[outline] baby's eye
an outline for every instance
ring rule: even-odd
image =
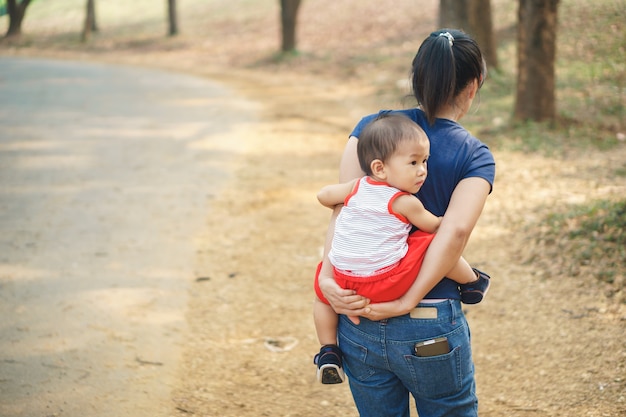
[[[416,161],[411,161],[411,165],[418,165],[418,162]]]

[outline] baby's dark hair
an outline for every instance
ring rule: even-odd
[[[419,125],[403,114],[390,112],[381,112],[377,117],[367,124],[360,134],[357,146],[357,154],[361,168],[367,175],[372,175],[371,164],[376,159],[386,162],[391,155],[395,152],[399,145],[405,141],[420,138],[427,140],[427,136]]]

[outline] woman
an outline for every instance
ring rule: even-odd
[[[361,416],[409,416],[409,395],[414,396],[420,417],[451,416],[477,416],[477,404],[469,329],[460,305],[460,295],[456,283],[444,277],[456,264],[480,215],[495,178],[495,162],[488,148],[457,123],[468,111],[486,75],[485,63],[477,43],[462,31],[445,29],[433,33],[422,43],[413,61],[412,88],[420,108],[397,111],[411,118],[423,128],[431,142],[428,179],[417,195],[427,209],[443,220],[427,252],[416,280],[407,293],[399,299],[388,303],[370,304],[368,300],[349,290],[343,290],[333,280],[331,266],[326,254],[318,281],[320,289],[335,311],[341,315],[338,328],[338,337],[353,397]],[[361,120],[349,137],[340,165],[340,182],[363,176],[358,162],[356,148],[361,129],[377,115],[370,115]],[[341,207],[337,207],[331,220],[326,247],[330,248],[335,219]],[[423,346],[436,345],[443,350],[422,351]],[[353,321],[348,317],[361,316]]]

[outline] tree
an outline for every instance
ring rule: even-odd
[[[282,52],[292,52],[296,50],[296,20],[298,9],[301,3],[301,0],[280,0],[281,8],[281,15],[282,37],[282,44],[281,48]]]
[[[469,7],[469,27],[472,35],[479,45],[486,61],[489,67],[498,69],[497,47],[494,36],[491,5],[491,0],[471,0]]]
[[[168,10],[169,32],[169,36],[174,36],[178,34],[177,16],[176,9],[176,0],[168,0]]]
[[[18,0],[7,0],[7,10],[9,17],[9,27],[5,37],[17,37],[21,35],[21,28],[26,9],[30,3],[30,0],[22,0],[18,2]]]
[[[469,32],[469,6],[470,0],[440,0],[439,9],[439,28],[458,28]]]
[[[555,90],[555,64],[557,20],[557,11],[559,0],[520,0],[518,12],[517,48],[518,62],[518,68],[516,98],[514,113],[514,118],[518,120],[547,121],[553,121],[556,117]]]
[[[95,0],[87,0],[86,7],[86,14],[84,26],[82,36],[82,41],[85,42],[90,38],[92,32],[96,32],[98,29],[96,22],[95,4]]]
[[[498,68],[497,47],[494,38],[491,5],[491,0],[440,0],[439,19],[439,28],[455,28],[462,29],[473,37],[477,42],[489,67],[494,68]]]

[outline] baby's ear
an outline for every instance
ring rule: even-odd
[[[376,159],[371,162],[370,167],[374,175],[382,179],[386,179],[385,169],[384,168],[384,164],[381,160],[377,159]]]

